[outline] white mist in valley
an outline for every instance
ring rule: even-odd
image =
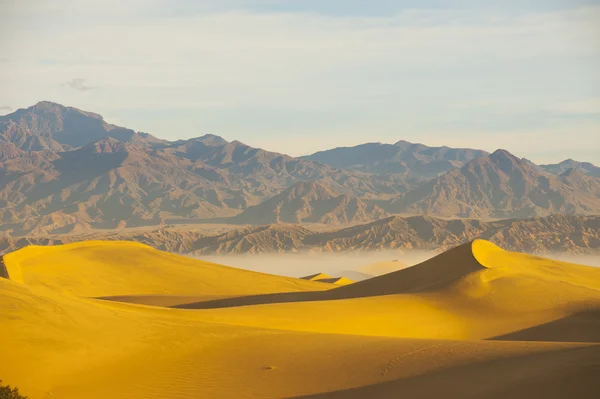
[[[271,274],[293,277],[301,277],[318,273],[325,273],[334,277],[344,276],[353,280],[359,280],[416,265],[429,259],[439,254],[439,252],[419,250],[408,251],[396,250],[383,250],[385,251],[357,252],[348,252],[340,254],[326,253],[281,253],[242,255],[228,255],[198,256],[199,259],[242,269]],[[538,255],[547,258],[584,265],[600,267],[600,255],[578,255],[559,253],[549,253]]]
[[[368,275],[378,275],[377,270],[388,271],[397,270],[420,263],[438,254],[432,251],[411,251],[385,250],[387,251],[359,252],[351,252],[340,254],[324,253],[288,253],[243,255],[199,256],[198,258],[207,261],[258,272],[294,277],[300,277],[318,273],[325,273],[335,277],[344,276],[357,280],[360,276],[356,272]]]

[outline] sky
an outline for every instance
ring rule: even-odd
[[[47,100],[101,114],[109,122],[171,140],[194,137],[209,133],[270,150],[299,156],[334,147],[403,140],[433,145],[478,148],[492,151],[500,147],[538,163],[553,163],[569,158],[600,164],[600,0],[462,0],[452,1],[428,0],[108,0],[0,0],[0,115]]]

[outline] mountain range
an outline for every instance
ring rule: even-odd
[[[393,215],[425,215],[455,218],[479,218],[486,219],[540,217],[554,214],[581,215],[600,214],[600,180],[597,167],[592,164],[568,160],[556,165],[536,165],[500,149],[490,154],[482,150],[427,146],[400,141],[394,144],[370,143],[349,148],[338,148],[299,158],[251,147],[238,141],[228,141],[212,134],[184,140],[166,141],[145,133],[107,123],[100,115],[50,102],[40,102],[34,106],[0,117],[0,235],[16,237],[55,234],[74,234],[93,230],[186,223],[217,223],[264,225],[279,223],[353,224],[374,221]]]
[[[600,214],[600,180],[571,168],[559,175],[548,174],[526,160],[519,159],[505,150],[498,150],[491,154],[478,158],[461,167],[452,170],[391,201],[391,209],[400,212],[404,212],[475,218],[489,217],[494,218],[545,216],[558,213],[583,215],[588,214]]]
[[[463,166],[468,162],[489,154],[485,151],[463,148],[458,149],[446,147],[430,147],[401,140],[394,144],[368,143],[352,147],[345,147],[322,151],[301,158],[326,164],[334,167],[371,173],[403,175],[415,181],[420,181],[437,176],[455,168]]]

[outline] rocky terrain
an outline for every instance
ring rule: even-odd
[[[285,252],[316,252],[339,253],[354,251],[374,251],[391,249],[441,251],[478,238],[486,239],[510,250],[538,254],[562,252],[568,254],[600,254],[600,216],[577,216],[554,215],[547,217],[524,219],[513,219],[489,222],[470,219],[447,220],[423,216],[405,217],[393,216],[373,222],[325,232],[316,232],[303,226],[292,224],[275,224],[238,228],[234,227],[229,230],[206,232],[197,227],[177,226],[104,232],[81,235],[54,235],[43,237],[0,237],[0,252],[8,252],[30,244],[51,245],[86,240],[128,240],[140,242],[159,249],[177,253],[201,255],[251,254]]]
[[[299,158],[260,149],[213,135],[175,141],[166,141],[144,133],[106,123],[100,115],[49,102],[42,102],[0,118],[0,236],[10,239],[87,234],[100,231],[149,226],[156,229],[173,224],[219,223],[258,226],[282,223],[319,223],[334,226],[373,222],[392,215],[426,215],[435,217],[480,219],[529,218],[559,214],[584,216],[600,214],[600,180],[595,165],[570,160],[554,165],[536,165],[501,149],[491,154],[481,150],[432,147],[400,141],[394,144],[371,143],[349,148],[338,148]]]
[[[445,147],[430,147],[401,140],[394,144],[374,143],[369,143],[351,147],[343,147],[319,152],[302,158],[326,164],[334,167],[372,173],[395,174],[402,175],[409,179],[420,181],[435,177],[448,171],[465,165],[468,161],[487,155],[486,151],[471,149],[460,149]]]
[[[172,221],[199,220],[232,216],[277,194],[301,181],[318,180],[342,192],[369,198],[396,194],[406,189],[402,177],[373,175],[336,169],[328,166],[251,147],[236,141],[230,142],[213,135],[172,142],[163,141],[152,136],[108,124],[98,115],[48,102],[41,102],[34,106],[0,118],[0,230],[15,235],[74,232],[100,228],[113,228],[163,224]]]
[[[569,214],[600,214],[600,180],[573,169],[569,169],[559,175],[546,174],[528,161],[516,157],[505,150],[498,150],[491,154],[478,158],[457,169],[452,170],[391,201],[388,211],[474,218],[490,217],[496,218],[545,216],[558,213]]]
[[[341,194],[329,187],[317,182],[310,181],[298,183],[281,193],[257,205],[250,207],[239,215],[230,220],[235,223],[246,224],[293,223],[309,223],[342,224],[372,221],[389,215],[378,206],[367,204],[356,196],[349,194]]]

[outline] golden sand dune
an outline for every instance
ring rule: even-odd
[[[328,279],[333,278],[333,277],[325,273],[315,273],[317,274],[312,274],[307,276],[301,277],[301,279],[313,281],[315,281],[323,279]]]
[[[34,246],[27,247],[4,256],[4,260],[10,279],[34,288],[48,288],[61,293],[87,297],[121,296],[126,297],[144,296],[149,297],[176,295],[188,298],[210,298],[292,291],[322,290],[332,288],[328,285],[292,278],[271,275],[232,268],[159,251],[139,243],[129,242],[114,242],[89,241],[48,247]]]
[[[345,277],[333,277],[331,278],[325,278],[314,280],[316,281],[324,283],[328,283],[340,286],[348,285],[353,283],[353,281]]]
[[[96,243],[52,248],[26,248],[3,258],[10,280],[0,278],[0,378],[33,398],[74,398],[271,398],[294,397],[339,398],[480,398],[561,398],[565,397],[594,398],[600,395],[597,373],[600,366],[600,316],[600,270],[504,251],[482,240],[453,249],[419,265],[365,281],[323,291],[327,284],[251,273],[161,253],[140,245]],[[158,293],[176,303],[179,297],[221,295],[228,297],[184,306],[211,309],[176,309],[93,299],[87,297],[118,295],[154,296]]]

